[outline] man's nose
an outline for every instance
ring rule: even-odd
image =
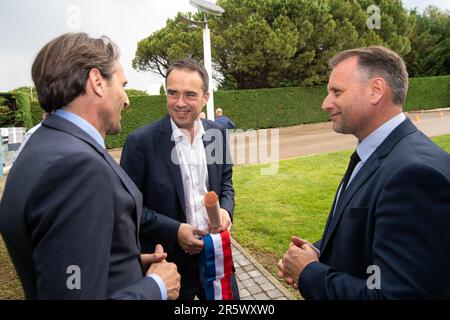
[[[125,94],[126,100],[125,98],[124,107],[126,108],[130,106],[130,103],[129,98],[127,94]]]
[[[176,105],[179,106],[184,106],[186,104],[185,101],[185,94],[180,93],[178,97],[177,96]]]
[[[333,108],[332,101],[330,100],[332,100],[329,93],[325,98],[324,101],[323,101],[321,106],[322,110],[327,111],[328,111]]]

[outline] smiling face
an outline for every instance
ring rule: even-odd
[[[357,64],[357,57],[352,57],[341,62],[332,70],[327,88],[328,94],[322,105],[322,109],[329,112],[333,127],[336,132],[346,134],[352,134],[361,140],[370,132],[370,124],[373,111],[370,105],[370,81],[366,79],[366,75],[360,69]]]
[[[207,102],[209,97],[209,93],[203,91],[203,80],[198,72],[185,69],[174,69],[169,75],[167,79],[167,109],[171,118],[179,128],[186,129],[193,132],[195,122],[201,112],[203,107]]]
[[[129,100],[125,90],[125,86],[127,83],[122,66],[117,61],[113,69],[112,78],[107,83],[105,90],[106,103],[100,115],[106,135],[119,133],[121,129],[121,113],[123,109],[129,105]]]

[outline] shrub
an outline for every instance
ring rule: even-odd
[[[30,106],[30,102],[28,96],[22,92],[18,91],[20,92],[15,92],[16,104],[17,107],[16,116],[15,126],[19,127],[23,126],[29,129],[33,126],[32,124],[32,120]]]
[[[412,78],[410,79],[409,88],[404,108],[405,111],[422,110],[449,107],[450,105],[450,76],[438,76],[436,77],[430,77]]]
[[[38,101],[32,101],[30,106],[31,108],[31,113],[32,121],[33,127],[42,121],[42,115],[44,111],[41,107]]]
[[[13,126],[15,121],[15,114],[13,110],[12,110],[7,106],[0,106],[0,126],[5,127]]]
[[[134,97],[130,97],[130,107],[125,109],[122,113],[122,129],[119,134],[112,136],[107,136],[105,143],[108,148],[122,148],[127,135],[136,129],[156,120],[162,117],[166,112],[166,107],[165,96],[136,96]]]
[[[127,97],[138,96],[149,96],[149,95],[146,91],[135,89],[125,89],[126,93],[129,96]]]
[[[15,125],[16,117],[16,111],[17,109],[16,104],[15,95],[11,93],[0,93],[0,103],[1,107],[0,112],[0,126],[3,127],[12,127]]]
[[[221,91],[214,93],[215,104],[224,109],[224,115],[229,116],[236,124],[238,128],[246,130],[251,129],[282,127],[308,123],[315,123],[329,120],[328,114],[321,110],[321,104],[326,94],[326,86],[319,86],[305,88],[297,87],[251,90]],[[122,117],[122,130],[120,134],[106,137],[106,147],[111,148],[118,148],[122,147],[128,134],[136,129],[161,118],[166,112],[166,104],[165,95],[157,96],[130,96],[131,107],[124,111]],[[440,108],[450,106],[450,76],[439,76],[441,77],[411,78],[408,94],[404,107],[405,111]],[[41,119],[42,110],[38,109],[38,104],[32,103],[33,123],[38,123]]]

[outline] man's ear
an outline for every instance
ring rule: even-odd
[[[105,84],[105,80],[102,75],[100,71],[96,68],[94,68],[90,70],[88,77],[87,86],[89,86],[93,93],[100,97],[103,97],[104,93]]]
[[[209,99],[210,94],[211,93],[207,92],[204,94],[203,101],[203,105],[206,105]]]
[[[387,92],[387,84],[386,82],[382,77],[372,78],[370,85],[371,90],[370,93],[370,102],[375,105],[377,105],[382,99]]]

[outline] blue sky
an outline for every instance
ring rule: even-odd
[[[164,26],[167,19],[175,16],[177,12],[195,12],[196,9],[189,5],[189,0],[40,0],[1,0],[0,10],[0,91],[7,91],[25,85],[32,85],[30,73],[31,65],[36,54],[43,45],[55,37],[66,32],[77,31],[84,31],[94,36],[107,35],[115,41],[121,49],[121,61],[129,82],[128,87],[145,90],[151,94],[157,94],[163,79],[149,72],[138,72],[131,67],[131,62],[135,54],[137,42]],[[430,1],[404,0],[404,6],[410,9],[416,7],[421,10],[431,3],[443,9],[450,10],[450,0]]]

